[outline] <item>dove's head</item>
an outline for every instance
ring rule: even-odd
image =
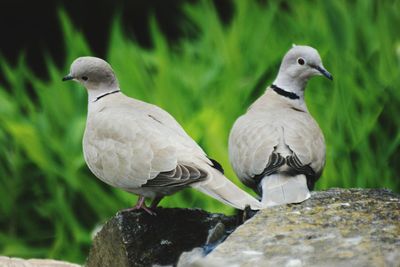
[[[333,79],[332,75],[324,68],[321,58],[317,50],[309,46],[294,45],[285,55],[282,61],[279,73],[285,76],[289,79],[296,79],[306,81],[313,76],[318,75],[322,75],[326,77],[331,80]]]
[[[99,58],[93,57],[79,57],[71,64],[70,73],[62,79],[63,81],[72,80],[79,82],[89,90],[100,90],[118,88],[118,82],[112,69],[110,65],[105,61]]]

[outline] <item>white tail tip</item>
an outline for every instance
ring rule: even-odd
[[[268,207],[285,204],[294,203],[299,203],[304,201],[310,197],[310,193],[307,185],[307,181],[305,175],[290,176],[279,174],[275,174],[263,178],[262,183],[262,202],[264,207]]]

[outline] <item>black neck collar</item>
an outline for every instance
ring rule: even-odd
[[[298,99],[300,98],[296,93],[290,92],[287,91],[273,84],[272,83],[271,87],[276,93],[285,97],[287,97],[291,99]]]
[[[120,92],[119,88],[118,90],[113,91],[105,93],[97,97],[92,101],[95,102],[96,102],[100,99],[108,95]]]

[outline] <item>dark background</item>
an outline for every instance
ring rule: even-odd
[[[107,42],[113,16],[117,13],[121,16],[126,33],[145,47],[151,47],[149,32],[149,16],[154,15],[159,23],[162,31],[172,43],[178,39],[182,32],[179,27],[181,20],[185,19],[181,12],[182,2],[197,2],[193,0],[179,0],[125,1],[121,0],[115,1],[100,0],[96,1],[35,1],[13,0],[0,0],[0,30],[1,34],[0,53],[10,64],[14,64],[23,50],[28,63],[38,76],[45,77],[46,72],[43,54],[49,54],[60,67],[64,62],[64,50],[61,30],[58,17],[58,10],[64,9],[79,31],[83,32],[95,56],[104,57],[107,49]],[[228,1],[213,1],[219,14],[226,22],[232,12],[232,4]]]

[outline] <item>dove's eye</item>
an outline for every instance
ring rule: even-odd
[[[305,64],[305,60],[304,59],[300,57],[300,58],[297,59],[298,64],[300,65],[304,65]]]
[[[88,79],[88,77],[86,76],[82,76],[81,79],[85,81],[89,80]]]

